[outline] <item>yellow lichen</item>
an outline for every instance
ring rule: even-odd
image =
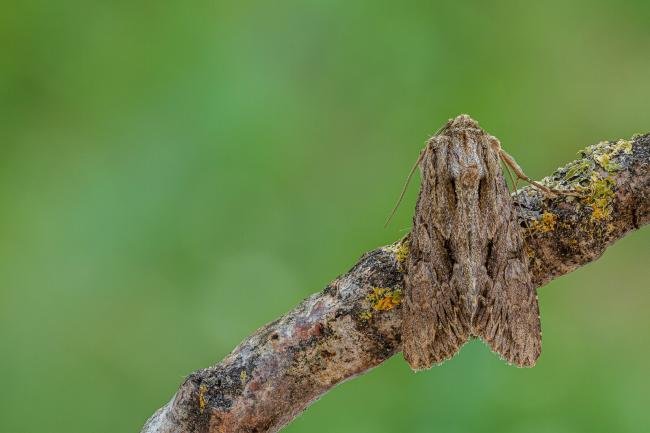
[[[373,310],[380,311],[387,311],[401,304],[402,298],[402,292],[400,288],[395,289],[374,287],[371,294],[366,297],[371,302]]]
[[[403,265],[407,258],[409,254],[409,248],[408,237],[407,237],[387,247],[388,250],[392,252],[395,256],[396,262],[397,260],[399,270],[402,271],[403,269]]]
[[[584,203],[592,208],[591,221],[597,221],[606,220],[611,218],[611,214],[613,210],[611,202],[615,195],[615,194],[612,188],[615,184],[613,179],[610,177],[601,177],[595,173],[592,176],[592,181],[585,191],[587,193],[583,199]]]
[[[615,195],[613,189],[615,182],[610,175],[606,175],[602,176],[598,173],[594,171],[588,179],[588,186],[581,188],[585,194],[582,201],[592,208],[591,220],[594,222],[611,219],[613,208],[611,202]],[[615,142],[602,142],[588,147],[585,155],[590,155],[597,164],[608,173],[610,173],[620,170],[621,165],[613,160],[623,154],[628,154],[632,153],[632,141],[621,139]]]
[[[618,140],[615,146],[616,146],[616,150],[620,153],[621,152],[623,152],[627,154],[631,154],[632,152],[632,142],[629,140],[625,140],[622,139]]]
[[[409,254],[409,246],[407,241],[403,241],[398,244],[396,249],[395,252],[396,259],[401,265],[405,261]]]
[[[364,321],[366,321],[370,320],[373,316],[372,312],[368,311],[364,311],[359,314],[359,318]]]
[[[619,165],[612,162],[610,154],[606,154],[596,155],[593,157],[600,166],[608,171],[614,171],[619,169],[620,167]]]
[[[551,212],[544,212],[539,219],[532,222],[530,226],[530,230],[535,232],[542,233],[546,233],[555,230],[557,222],[557,216]]]
[[[242,384],[246,384],[245,383],[247,379],[247,374],[245,370],[242,370],[240,373],[240,380]]]
[[[205,395],[206,394],[208,389],[207,386],[202,384],[199,388],[199,404],[200,412],[203,413],[206,406],[206,402]]]

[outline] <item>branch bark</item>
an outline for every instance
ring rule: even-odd
[[[310,296],[281,318],[257,330],[218,364],[189,375],[169,402],[148,420],[140,433],[178,433],[275,432],[287,424],[318,398],[339,383],[364,373],[399,352],[401,320],[400,295],[403,283],[402,262],[408,252],[408,236],[400,241],[364,254],[348,273],[334,280],[321,292]],[[650,133],[627,140],[604,142],[588,147],[581,152],[581,158],[566,165],[541,182],[556,188],[577,188],[583,190],[583,197],[546,197],[528,186],[512,194],[523,229],[535,286],[539,287],[552,280],[600,257],[606,248],[629,232],[647,224],[650,219]]]

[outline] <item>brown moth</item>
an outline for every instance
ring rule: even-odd
[[[502,150],[499,140],[487,133],[468,115],[461,115],[450,121],[428,141],[418,160],[422,178],[410,239],[410,253],[406,263],[405,290],[402,331],[403,355],[413,370],[422,370],[449,359],[471,338],[480,338],[507,362],[522,367],[533,367],[541,352],[541,331],[537,294],[532,284],[522,240],[523,236],[500,165],[500,159],[514,170],[518,177],[528,180],[511,157]],[[535,184],[548,193],[553,193],[541,184]]]

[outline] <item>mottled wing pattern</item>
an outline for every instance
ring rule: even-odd
[[[541,332],[536,292],[532,286],[523,245],[522,234],[499,162],[500,145],[497,139],[486,134],[470,116],[462,115],[451,121],[428,142],[420,161],[422,180],[410,240],[410,254],[406,264],[405,297],[403,308],[402,341],[404,357],[415,371],[427,368],[451,358],[469,338],[479,337],[508,362],[521,366],[533,366],[541,353]]]
[[[429,143],[420,164],[423,180],[418,200],[410,242],[410,252],[408,261],[403,308],[402,341],[404,358],[414,370],[422,370],[451,358],[470,337],[470,315],[462,294],[452,288],[451,283],[453,268],[453,258],[448,247],[452,228],[452,217],[456,207],[453,182],[436,175],[447,171],[441,165],[446,164],[447,149],[443,146],[432,146],[436,143]]]
[[[508,362],[521,367],[533,367],[541,352],[541,328],[536,290],[532,285],[524,249],[521,230],[496,156],[490,155],[494,160],[488,163],[488,170],[495,174],[492,178],[495,183],[493,188],[486,188],[498,192],[490,201],[496,204],[498,211],[494,214],[493,227],[485,226],[493,235],[488,237],[488,244],[485,249],[485,277],[480,279],[481,289],[473,319],[473,334],[482,339],[497,353]]]
[[[491,215],[490,220],[485,220],[481,226],[484,231],[485,246],[482,260],[485,265],[484,274],[479,283],[481,289],[472,322],[472,333],[483,340],[506,361],[521,367],[532,367],[541,353],[541,341],[542,337],[536,291],[531,282],[528,260],[524,251],[522,232],[504,179],[497,153],[492,150],[486,154],[486,182],[480,194],[482,215]]]

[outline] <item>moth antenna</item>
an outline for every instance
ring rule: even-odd
[[[418,158],[409,173],[405,183],[397,201],[395,205],[387,219],[383,227],[386,228],[395,214],[404,197],[408,186],[413,175],[415,171],[422,159],[424,155],[426,148],[420,154]]]

